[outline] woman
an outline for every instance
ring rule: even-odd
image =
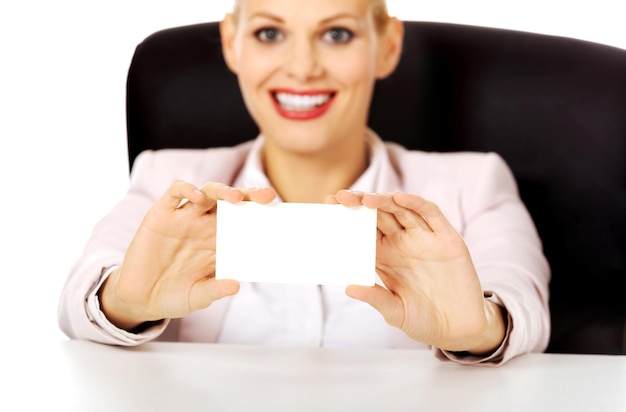
[[[72,270],[60,300],[60,325],[68,336],[115,344],[135,345],[152,339],[286,345],[389,347],[432,347],[438,358],[464,363],[498,365],[519,354],[545,349],[549,335],[547,292],[549,273],[534,226],[518,196],[514,180],[504,162],[495,154],[431,154],[411,151],[383,142],[366,124],[374,82],[394,71],[402,50],[402,23],[388,16],[383,0],[241,0],[220,25],[225,61],[238,78],[244,101],[262,134],[254,141],[232,148],[206,150],[146,152],[137,158],[128,195],[96,227],[84,254]],[[331,202],[348,206],[363,205],[378,210],[376,268],[380,283],[373,287],[350,285],[344,291],[335,287],[255,284],[214,279],[216,200],[260,202]]]

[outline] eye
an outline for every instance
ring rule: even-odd
[[[270,43],[277,42],[283,40],[284,36],[281,30],[273,27],[263,28],[258,30],[254,32],[254,36],[260,41],[264,43]]]
[[[333,27],[324,32],[322,37],[324,41],[330,43],[345,44],[351,41],[354,37],[354,33],[350,30],[343,28],[337,27]]]

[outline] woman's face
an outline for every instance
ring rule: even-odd
[[[245,103],[269,145],[291,152],[309,154],[346,149],[362,141],[375,79],[388,75],[395,68],[400,52],[402,33],[401,24],[396,20],[391,20],[388,28],[377,30],[370,8],[371,0],[241,0],[237,16],[227,16],[222,25],[222,37],[225,58],[229,66],[237,75]]]

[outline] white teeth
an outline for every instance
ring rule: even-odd
[[[330,94],[310,95],[297,95],[285,93],[276,93],[275,96],[281,107],[286,110],[299,111],[311,110],[326,103],[330,98]]]

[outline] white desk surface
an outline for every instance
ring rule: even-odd
[[[626,356],[532,354],[517,358],[500,368],[468,367],[438,363],[429,351],[284,348],[175,343],[152,343],[136,348],[121,348],[80,341],[63,341],[43,345],[26,342],[20,350],[3,350],[1,372],[0,411],[276,411],[377,411],[525,411],[626,411]]]

